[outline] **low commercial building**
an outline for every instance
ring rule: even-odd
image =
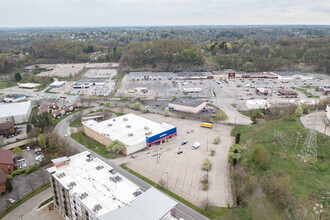
[[[55,207],[65,219],[73,220],[80,219],[100,220],[113,219],[157,220],[164,219],[175,220],[175,210],[176,202],[157,190],[152,188],[144,192],[136,185],[117,172],[110,166],[98,158],[94,158],[89,151],[85,151],[70,157],[63,157],[52,160],[54,166],[46,170],[50,173],[51,184],[54,202]]]
[[[6,175],[2,169],[0,169],[0,193],[4,193],[6,190],[6,183],[7,179]]]
[[[14,123],[13,121],[9,121],[9,122],[0,123],[0,135],[7,136],[13,134],[14,134],[15,130],[14,127]]]
[[[311,80],[313,79],[313,75],[312,74],[308,74],[296,71],[276,71],[278,72],[273,72],[271,73],[277,75],[279,80]]]
[[[99,121],[104,120],[104,113],[100,112],[99,113],[89,114],[82,117],[82,121],[86,121],[91,120]]]
[[[247,108],[250,109],[266,109],[270,107],[269,103],[265,100],[247,100],[246,103]]]
[[[65,85],[65,81],[55,81],[57,82],[52,82],[54,83],[50,84],[50,88],[59,88]]]
[[[27,122],[28,122],[30,115],[31,115],[32,107],[31,101],[28,101],[24,102],[17,103],[1,104],[0,107],[0,122],[5,122],[12,121],[16,124]]]
[[[173,100],[169,103],[168,104],[169,108],[174,110],[184,112],[196,114],[200,113],[204,108],[206,105],[206,101],[202,100],[194,99],[178,98]]]
[[[127,79],[128,81],[137,82],[141,81],[145,82],[162,81],[166,81],[173,80],[177,78],[175,74],[172,72],[131,72],[127,75]]]
[[[169,124],[165,123],[160,124],[136,115],[131,113],[125,115],[114,118],[100,122],[94,120],[90,120],[83,122],[83,130],[85,134],[104,145],[108,145],[114,140],[118,140],[124,143],[125,147],[122,154],[129,155],[143,149],[147,147],[151,147],[165,142],[169,140],[173,137],[177,135],[177,128]]]
[[[10,102],[17,102],[26,101],[27,98],[26,95],[20,94],[11,94],[9,95],[8,95],[4,97],[4,101],[9,103]]]
[[[209,72],[180,72],[178,73],[177,74],[177,79],[182,80],[195,80],[208,79],[212,79],[215,77]]]
[[[9,174],[14,171],[14,159],[13,154],[11,150],[1,149],[0,150],[0,170],[3,170],[5,174]]]
[[[35,89],[40,86],[40,84],[34,83],[21,83],[20,85],[19,83],[19,88],[28,89]]]

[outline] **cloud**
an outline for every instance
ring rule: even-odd
[[[240,0],[28,0],[1,0],[0,27],[62,26],[124,26],[133,25],[137,26],[148,25],[227,25],[235,24],[236,25],[257,24],[325,24],[329,25],[330,17],[330,2],[327,0],[316,0],[312,1],[308,0]]]

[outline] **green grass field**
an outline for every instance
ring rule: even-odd
[[[0,89],[3,89],[15,86],[17,85],[17,82],[13,81],[0,81]]]
[[[81,117],[77,117],[75,120],[70,123],[70,127],[81,127],[82,126]]]

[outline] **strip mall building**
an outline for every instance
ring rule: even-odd
[[[89,120],[82,123],[85,134],[104,145],[109,145],[113,140],[118,140],[124,143],[125,145],[123,152],[126,156],[134,153],[147,147],[149,148],[155,145],[167,142],[168,141],[177,135],[177,129],[176,127],[166,123],[162,123],[160,124],[136,115],[131,113],[125,115],[114,118],[100,122],[93,120]]]

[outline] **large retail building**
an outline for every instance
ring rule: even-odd
[[[114,118],[100,122],[93,120],[89,120],[82,123],[85,134],[104,145],[109,145],[113,140],[118,140],[124,143],[125,147],[122,154],[129,155],[138,151],[144,148],[149,147],[163,143],[167,141],[173,137],[177,135],[177,128],[169,124],[165,123],[160,124],[155,122],[136,115],[131,113],[125,115]]]

